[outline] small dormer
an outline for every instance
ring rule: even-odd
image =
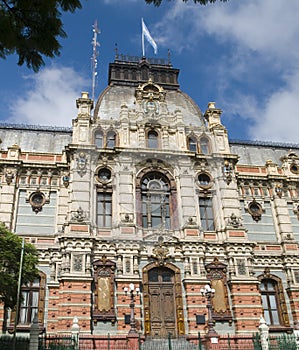
[[[298,175],[299,173],[299,158],[298,154],[292,151],[289,152],[289,153],[279,159],[282,161],[282,168],[286,170],[285,171],[292,173],[290,174]]]

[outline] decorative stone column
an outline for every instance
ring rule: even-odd
[[[73,341],[74,339],[75,345],[74,349],[77,350],[79,349],[79,336],[80,328],[78,324],[78,318],[74,316],[72,328],[71,327],[72,337]]]
[[[269,348],[269,342],[268,344],[269,336],[269,328],[263,316],[260,316],[260,321],[259,330],[260,334],[261,346],[262,350],[268,350]]]
[[[39,344],[39,327],[37,313],[36,313],[34,317],[33,321],[30,327],[30,339],[29,350],[38,350]]]

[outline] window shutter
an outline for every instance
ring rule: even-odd
[[[39,292],[38,311],[38,322],[41,324],[45,323],[44,322],[44,318],[45,302],[46,284],[46,275],[42,273],[40,275],[40,287]]]

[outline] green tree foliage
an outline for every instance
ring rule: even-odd
[[[14,308],[17,301],[17,292],[19,273],[21,252],[22,250],[22,239],[15,234],[10,232],[4,225],[0,223],[0,301],[4,303],[4,308]],[[31,244],[25,243],[24,248],[22,278],[22,285],[32,281],[38,277],[38,271],[36,267],[38,262],[38,254],[36,248]]]
[[[63,24],[61,20],[61,11],[68,12],[72,12],[82,7],[80,0],[0,0],[0,57],[5,59],[8,55],[16,53],[19,57],[18,64],[22,66],[25,62],[27,67],[37,72],[44,63],[43,56],[52,58],[60,55],[60,50],[61,46],[58,40],[59,37],[66,37],[66,33],[63,29]]]
[[[205,5],[209,3],[214,3],[218,0],[193,0],[194,3],[198,3],[202,5]],[[154,4],[156,6],[160,6],[162,2],[162,0],[145,0],[146,2],[146,3],[150,4]],[[217,1],[226,2],[230,0],[228,0],[219,0]],[[184,2],[188,2],[188,0],[181,0]],[[167,0],[170,1],[172,0]]]

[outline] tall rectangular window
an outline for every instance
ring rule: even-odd
[[[148,148],[158,148],[158,135],[156,131],[152,130],[148,132],[147,137],[147,144]]]
[[[111,193],[102,192],[97,194],[97,225],[100,227],[111,227],[112,223],[112,193]]]
[[[29,330],[35,316],[37,314],[39,324],[44,325],[45,300],[46,286],[46,274],[40,271],[39,273],[39,277],[32,282],[25,284],[21,286],[21,302],[19,306],[19,312],[17,324],[17,329]],[[9,324],[8,329],[9,331],[13,329],[16,315],[15,309],[11,311]]]
[[[201,226],[204,231],[213,231],[215,230],[214,221],[213,209],[212,202],[212,198],[206,197],[201,197],[199,198],[200,218],[201,222]]]
[[[27,286],[22,286],[21,295],[22,293],[22,299],[20,307],[19,324],[27,325],[32,323],[33,319],[35,315],[38,311],[39,293],[39,280],[34,281],[36,282],[31,283]]]
[[[262,304],[264,312],[264,318],[268,325],[279,325],[281,324],[280,319],[280,312],[277,300],[277,296],[276,285],[275,281],[269,279],[267,280],[262,280],[260,286],[261,293],[262,299]]]
[[[107,133],[106,142],[106,147],[109,148],[114,148],[116,145],[116,134],[112,131],[111,131]]]
[[[104,145],[103,138],[103,133],[101,131],[97,131],[99,132],[96,132],[95,137],[95,144],[97,148],[103,148],[103,143]]]

